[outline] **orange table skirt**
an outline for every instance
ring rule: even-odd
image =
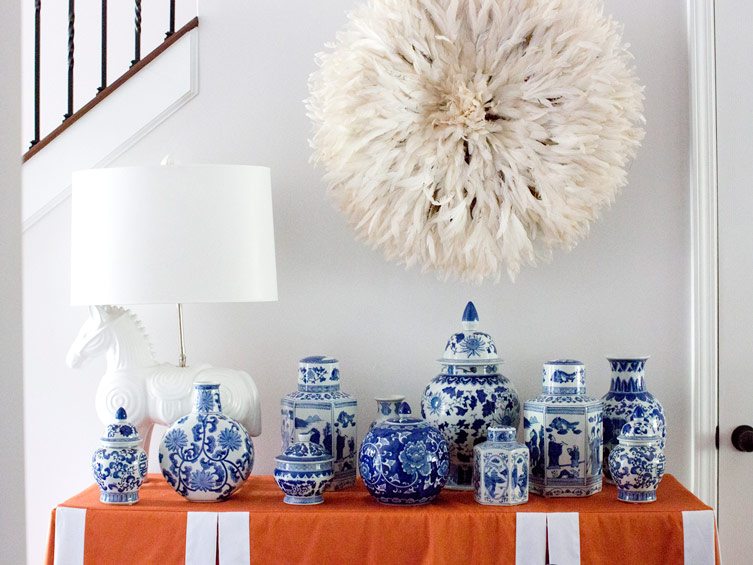
[[[185,561],[187,512],[249,512],[249,546],[251,563],[384,563],[388,564],[515,563],[516,512],[578,512],[581,562],[585,564],[684,564],[683,511],[710,510],[671,475],[665,477],[658,490],[658,501],[650,504],[628,504],[617,501],[615,487],[606,484],[602,493],[586,498],[547,499],[531,494],[528,504],[511,507],[482,506],[474,502],[473,493],[444,490],[433,504],[417,507],[384,506],[370,497],[360,481],[353,489],[325,494],[325,504],[314,506],[292,506],[282,503],[282,494],[269,476],[253,476],[231,500],[215,504],[188,503],[170,488],[160,475],[152,475],[140,491],[141,502],[129,507],[100,504],[96,484],[63,503],[61,507],[86,509],[83,548],[84,564],[141,563],[179,564]],[[53,565],[56,512],[52,512],[47,563]]]

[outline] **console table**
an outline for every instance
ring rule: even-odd
[[[658,492],[658,501],[651,504],[626,504],[616,500],[615,486],[605,485],[603,492],[588,498],[545,499],[531,494],[528,504],[512,507],[492,507],[475,504],[472,492],[444,491],[434,503],[419,507],[389,507],[372,500],[361,483],[352,489],[326,494],[323,505],[298,507],[286,505],[271,476],[253,476],[231,500],[215,504],[186,503],[159,475],[150,475],[140,494],[142,501],[131,507],[100,504],[95,484],[52,511],[47,564],[72,565],[102,563],[220,564],[261,563],[295,563],[330,564],[348,563],[413,564],[487,563],[541,565],[548,561],[559,565],[616,563],[717,565],[719,561],[713,512],[670,475],[665,477]]]

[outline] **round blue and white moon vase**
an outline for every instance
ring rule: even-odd
[[[485,440],[489,425],[518,427],[520,416],[520,405],[518,395],[509,379],[498,370],[501,362],[493,337],[478,330],[479,320],[477,310],[472,302],[468,302],[462,317],[462,330],[448,338],[443,357],[439,361],[443,366],[442,372],[431,380],[424,392],[421,405],[422,416],[442,432],[450,447],[450,472],[447,488],[461,490],[473,490],[473,450],[475,445]]]
[[[546,362],[543,367],[543,377],[542,394],[524,403],[524,438],[530,452],[530,492],[550,497],[580,497],[592,495],[602,490],[602,422],[603,404],[601,400],[586,395],[585,366],[579,361],[565,359]]]
[[[428,503],[434,500],[446,483],[449,471],[449,445],[437,428],[425,420],[416,418],[406,414],[378,422],[365,437],[359,453],[359,468],[362,479],[370,494],[382,503],[400,505],[415,505]]]
[[[210,502],[226,500],[241,487],[250,474],[254,463],[254,448],[250,437],[243,425],[222,413],[219,383],[194,383],[194,407],[191,413],[177,420],[164,435],[159,448],[159,460],[163,475],[169,484],[181,495],[193,502]]]
[[[644,503],[656,501],[656,490],[665,472],[665,458],[661,444],[661,434],[658,428],[656,418],[642,406],[637,406],[633,411],[628,422],[624,425],[618,438],[618,445],[613,448],[609,457],[609,470],[618,490],[618,499],[625,502]]]
[[[141,440],[135,426],[128,422],[126,410],[122,407],[117,410],[114,422],[107,426],[105,433],[100,439],[101,446],[94,452],[92,459],[92,469],[94,477],[100,489],[100,501],[107,504],[129,505],[138,502],[139,496],[138,491],[146,476],[147,464],[147,455],[140,444]]]
[[[645,367],[648,357],[608,357],[611,368],[611,380],[609,392],[603,397],[604,405],[603,428],[604,458],[604,477],[611,483],[611,477],[608,466],[608,458],[611,451],[617,444],[617,438],[635,408],[640,405],[647,415],[654,420],[660,436],[660,446],[664,450],[666,437],[666,423],[664,411],[660,402],[647,390],[645,382]]]
[[[313,431],[299,433],[296,442],[291,445],[280,455],[275,459],[276,465],[274,472],[274,477],[277,484],[284,493],[284,502],[293,505],[308,505],[319,504],[324,501],[323,493],[330,485],[334,477],[333,466],[333,458],[329,452],[320,445],[310,441]]]
[[[529,451],[526,445],[516,442],[516,429],[512,427],[489,427],[488,432],[488,440],[474,447],[474,472],[473,483],[475,494],[475,499],[478,503],[486,505],[518,505],[528,502],[529,462]]]

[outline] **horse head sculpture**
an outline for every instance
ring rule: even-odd
[[[169,425],[191,411],[193,383],[197,380],[219,382],[224,413],[243,424],[252,437],[261,434],[261,413],[258,389],[248,373],[230,369],[214,368],[209,365],[179,367],[166,363],[158,363],[154,358],[151,346],[143,326],[133,313],[124,308],[115,306],[90,306],[88,317],[70,348],[66,358],[69,368],[79,368],[89,359],[105,354],[107,361],[107,369],[100,382],[96,395],[96,407],[98,415],[103,424],[109,424],[116,409],[124,407],[144,439],[145,449],[148,451],[154,424]]]

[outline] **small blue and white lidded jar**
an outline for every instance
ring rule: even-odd
[[[194,407],[191,413],[178,419],[165,433],[159,447],[159,460],[163,475],[169,484],[180,494],[192,502],[213,502],[225,500],[239,489],[251,473],[254,461],[254,450],[251,438],[243,425],[222,413],[219,384],[198,382],[194,384]]]
[[[400,505],[415,505],[428,503],[434,500],[446,483],[449,470],[449,446],[444,437],[435,426],[424,420],[406,414],[407,406],[400,397],[394,397],[390,411],[399,415],[377,422],[364,439],[359,456],[359,469],[365,485],[370,494],[382,503]],[[385,400],[378,398],[377,403],[380,409]]]
[[[566,359],[546,362],[543,367],[542,384],[542,394],[524,403],[524,440],[530,451],[530,489],[533,493],[551,497],[578,497],[589,496],[602,490],[602,423],[603,401],[586,395],[585,366],[579,361]]]
[[[474,447],[474,474],[473,481],[475,493],[475,499],[478,503],[488,505],[516,505],[526,503],[528,499],[529,459],[529,451],[526,445],[516,442],[516,429],[512,427],[489,427],[487,441]]]
[[[642,503],[656,501],[656,490],[665,472],[665,458],[661,444],[661,433],[658,428],[656,419],[642,406],[637,406],[633,411],[628,422],[624,425],[618,438],[618,445],[613,448],[609,457],[609,470],[618,490],[618,499],[625,502]]]
[[[92,459],[92,469],[94,477],[100,488],[100,501],[109,504],[127,505],[134,504],[139,500],[138,491],[146,476],[147,464],[147,455],[141,445],[141,439],[135,426],[128,421],[126,410],[121,406],[116,413],[114,422],[107,426],[105,433],[100,439],[101,447],[94,452]]]
[[[468,302],[463,313],[461,331],[450,336],[445,348],[443,358],[439,360],[443,367],[442,372],[431,380],[424,392],[421,405],[422,416],[440,429],[450,445],[450,474],[446,488],[461,490],[472,490],[474,446],[486,439],[487,428],[492,425],[517,427],[520,419],[520,405],[517,393],[510,380],[498,370],[502,362],[493,339],[489,334],[479,331],[479,317],[473,302]]]
[[[604,477],[611,483],[611,477],[608,467],[609,463],[608,459],[611,451],[618,443],[618,436],[635,408],[641,405],[647,415],[654,420],[660,436],[660,447],[664,450],[666,437],[666,423],[664,411],[661,404],[647,388],[645,382],[645,366],[649,356],[641,357],[609,357],[611,372],[610,391],[603,397],[604,405],[603,428],[604,458]]]
[[[357,442],[357,427],[356,418],[357,402],[355,398],[340,390],[341,376],[338,359],[326,356],[311,356],[300,360],[298,372],[298,390],[287,395],[281,399],[282,433],[282,447],[283,451],[292,444],[298,432],[312,432],[311,441],[318,443],[331,453],[334,458],[333,465],[335,475],[331,489],[338,490],[355,485],[356,474]]]
[[[284,452],[275,459],[276,465],[274,472],[275,481],[284,493],[284,502],[293,505],[308,505],[319,504],[323,502],[323,493],[330,485],[334,477],[332,465],[333,459],[330,453],[319,444],[311,442],[312,431],[298,432],[297,441],[289,446]]]

